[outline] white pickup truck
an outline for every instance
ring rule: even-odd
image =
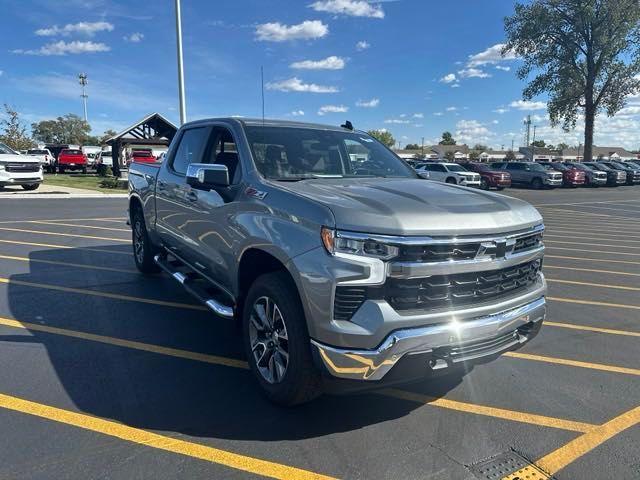
[[[12,185],[21,185],[24,190],[35,190],[43,180],[43,171],[40,158],[35,156],[21,155],[3,143],[0,143],[0,188]]]

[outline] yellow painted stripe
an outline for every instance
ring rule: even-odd
[[[628,261],[620,260],[598,259],[587,257],[560,256],[558,255],[545,254],[545,259],[552,258],[560,259],[577,260],[589,263],[590,262],[616,263],[625,264],[636,265],[640,265],[640,262]]]
[[[125,255],[130,256],[132,252],[126,251],[128,252],[121,251],[102,249],[97,248],[81,247],[75,247],[64,245],[47,244],[31,242],[17,241],[0,239],[1,244],[2,243],[20,245],[24,245],[41,247],[57,249],[74,249],[80,252],[88,251],[101,253],[105,253]]]
[[[49,284],[38,283],[6,278],[0,278],[0,283],[8,284],[59,291],[112,299],[164,306],[194,310],[205,311],[210,311],[205,307],[200,305],[172,302],[132,296],[107,292],[79,288],[67,287]]]
[[[564,323],[555,322],[546,320],[544,323],[545,327],[549,326],[584,331],[624,336],[640,337],[640,332],[635,332],[604,328]]]
[[[640,376],[640,370],[638,369],[601,364],[573,360],[539,355],[516,352],[505,352],[502,356],[521,359],[561,365],[588,369],[609,372],[626,374],[636,376]]]
[[[582,435],[556,450],[541,458],[534,463],[551,475],[554,475],[565,467],[610,439],[627,429],[640,424],[640,406],[629,411]]]
[[[244,361],[231,358],[205,354],[191,351],[160,346],[152,344],[112,337],[66,329],[40,324],[25,322],[3,317],[0,317],[0,325],[15,328],[26,329],[30,331],[36,331],[106,344],[153,353],[185,359],[206,363],[242,369],[249,369],[248,364]]]
[[[546,299],[548,300],[560,302],[565,303],[570,303],[586,305],[598,306],[616,308],[636,310],[640,310],[640,306],[637,305],[621,304],[605,302],[594,301],[579,299],[560,297],[547,296]]]
[[[598,243],[591,243],[583,242],[569,241],[547,240],[545,238],[545,244],[559,244],[582,245],[589,246],[608,247],[628,249],[640,249],[640,246],[632,246],[616,244],[605,244],[600,242]]]
[[[107,217],[105,218],[79,218],[67,219],[41,219],[37,221],[59,222],[80,221],[91,221],[114,222],[126,222],[126,217]],[[21,223],[26,223],[35,221],[33,220],[6,220],[4,221],[0,221],[0,224]]]
[[[111,241],[120,242],[131,243],[130,239],[115,238],[109,237],[104,237],[84,235],[79,234],[61,233],[57,232],[43,231],[23,229],[12,228],[6,227],[0,227],[0,230],[24,233],[67,237],[84,238],[90,239]]]
[[[294,467],[289,466],[234,453],[200,444],[158,434],[121,424],[117,422],[34,402],[0,393],[0,408],[10,410],[98,433],[136,444],[193,458],[206,461],[241,471],[276,479],[287,480],[293,479],[308,480],[327,480],[333,478],[327,476]]]
[[[402,390],[394,389],[386,389],[376,393],[395,398],[457,411],[469,413],[518,422],[578,432],[588,432],[597,426],[592,424],[567,420],[505,409],[473,404],[464,402],[450,400],[442,398],[436,398],[420,394]]]
[[[110,227],[106,227],[86,225],[75,224],[55,222],[49,221],[28,221],[33,224],[54,225],[71,227],[92,229],[112,231],[116,231],[125,232],[131,233],[131,229],[120,228]]]
[[[608,231],[636,233],[640,231],[640,230],[630,227],[629,223],[606,223],[599,221],[588,223],[573,222],[557,219],[559,220],[544,220],[545,227],[547,227],[547,231],[562,230],[564,229],[569,230],[577,230],[581,232],[585,229],[594,234],[607,234]],[[594,227],[598,227],[598,231],[593,231]]]
[[[575,210],[558,208],[544,208],[543,210],[554,212],[563,212],[561,213],[569,212],[573,218],[574,216],[593,217],[605,217],[619,219],[624,221],[625,217],[611,216],[613,215],[606,214],[586,212],[579,211]]]
[[[4,255],[0,254],[0,259],[20,261],[31,263],[37,263],[57,265],[68,267],[87,269],[95,270],[137,274],[138,271],[134,269],[130,269],[99,266],[86,264],[82,264],[60,261],[56,261],[14,256]]]
[[[599,273],[606,274],[628,276],[640,276],[640,273],[633,273],[616,271],[596,269],[581,268],[567,267],[552,265],[545,263],[544,270],[553,269],[558,269],[574,271],[587,272]]]
[[[587,286],[601,288],[616,289],[620,290],[633,291],[640,291],[640,287],[633,287],[620,285],[604,284],[597,283],[576,281],[556,279],[548,278],[547,276],[546,281],[552,283],[556,283],[574,285]]]
[[[616,255],[617,256],[623,255],[624,256],[640,256],[640,253],[617,252],[611,251],[592,250],[588,249],[581,249],[565,247],[548,246],[546,247],[552,250],[566,250],[576,252],[596,253]]]
[[[248,364],[242,360],[165,347],[157,345],[94,334],[56,327],[20,321],[8,318],[0,317],[0,325],[15,328],[26,329],[30,331],[36,331],[117,346],[206,363],[248,370]],[[543,416],[510,410],[443,399],[437,399],[399,390],[391,389],[379,393],[392,397],[452,410],[499,418],[516,422],[527,423],[580,432],[586,432],[595,426],[591,424]]]
[[[573,235],[566,235],[571,231],[564,230],[562,231],[566,233],[556,235],[545,232],[545,240],[550,237],[553,238],[566,238],[582,240],[595,240],[615,242],[621,241],[631,243],[640,243],[640,240],[629,240],[630,235],[610,235],[606,234],[602,235],[589,232],[589,235],[598,235],[597,237],[593,236],[585,236],[580,232],[573,232]],[[552,231],[558,231],[556,228]],[[640,230],[638,233],[640,236]],[[631,238],[635,238],[632,235]],[[620,238],[625,240],[619,240]],[[606,237],[603,235],[607,235]],[[615,237],[617,238],[610,238]]]

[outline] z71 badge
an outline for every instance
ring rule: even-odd
[[[265,198],[267,196],[267,192],[261,191],[258,190],[252,187],[248,187],[245,191],[245,194],[251,197],[253,197],[261,200]]]

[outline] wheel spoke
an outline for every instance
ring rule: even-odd
[[[251,315],[250,318],[251,323],[258,332],[264,332],[264,325],[258,319],[257,320],[255,315]]]
[[[257,302],[254,306],[254,311],[258,317],[263,326],[262,330],[267,329],[269,328],[269,324],[267,318],[267,314],[265,310],[265,306],[262,305],[258,303]]]
[[[256,341],[252,347],[252,351],[257,365],[260,366],[268,351],[269,350],[264,342],[258,341]],[[259,347],[260,348],[262,349],[260,353],[256,353]]]

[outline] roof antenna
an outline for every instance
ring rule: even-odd
[[[354,130],[354,128],[352,124],[348,119],[345,123],[346,124],[341,125],[341,127],[352,131]]]
[[[265,120],[265,110],[264,89],[264,74],[263,67],[261,64],[261,86],[262,106],[262,120],[263,126],[264,128]]]

